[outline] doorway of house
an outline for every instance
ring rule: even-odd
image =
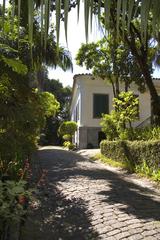
[[[98,146],[99,146],[101,141],[105,139],[106,139],[105,133],[101,131],[99,132],[98,133]]]

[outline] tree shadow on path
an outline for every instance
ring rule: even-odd
[[[57,187],[54,181],[47,174],[43,180],[43,184],[38,187],[38,191],[35,192],[35,200],[32,202],[34,203],[28,218],[23,228],[22,233],[23,236],[21,240],[84,240],[96,240],[100,239],[97,232],[93,228],[90,220],[92,213],[88,211],[87,206],[84,200],[80,198],[73,198],[67,199],[64,195]],[[43,163],[41,166],[37,161],[34,165],[33,174],[33,182],[37,182],[44,168]],[[45,162],[45,169],[50,170],[53,166]],[[57,169],[58,165],[57,167],[55,163],[54,169]]]
[[[54,182],[65,181],[70,178],[77,177],[77,186],[78,184],[78,176],[88,178],[91,182],[97,180],[102,180],[110,187],[105,190],[105,184],[101,191],[100,189],[95,193],[98,195],[102,195],[104,200],[100,200],[112,205],[118,203],[120,204],[119,209],[124,212],[135,216],[140,219],[160,221],[160,195],[157,201],[153,196],[154,194],[158,196],[154,191],[148,188],[143,187],[125,179],[123,175],[118,173],[113,172],[105,168],[100,167],[97,163],[91,161],[75,153],[69,152],[65,152],[65,154],[63,150],[54,151],[52,150],[48,153],[52,155],[52,156],[49,162],[48,162],[50,181]],[[90,163],[89,168],[84,167],[80,167],[78,163],[85,162],[85,164],[88,160]]]

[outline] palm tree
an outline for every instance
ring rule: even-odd
[[[28,10],[29,35],[29,37],[31,42],[33,38],[33,34],[34,10],[36,6],[39,10],[39,15],[41,19],[41,29],[45,28],[44,29],[45,35],[45,39],[47,38],[51,9],[54,9],[56,13],[56,18],[57,40],[59,41],[60,22],[62,11],[64,16],[64,24],[67,38],[67,32],[68,12],[70,11],[71,7],[77,4],[78,8],[78,15],[79,13],[79,8],[82,0],[33,0],[24,1],[22,0],[11,0],[9,1],[17,5],[17,15],[20,22],[21,15],[21,10],[23,9],[22,2],[27,6]],[[119,18],[122,15],[123,23],[123,29],[126,29],[126,26],[129,29],[131,21],[133,20],[138,8],[140,8],[141,29],[141,33],[145,42],[147,31],[147,20],[150,13],[153,17],[152,21],[154,28],[152,32],[153,36],[158,35],[159,31],[160,21],[160,11],[159,0],[130,0],[126,1],[120,0],[116,0],[116,5],[115,10],[117,17],[117,30],[118,32]],[[86,35],[87,38],[88,34],[89,16],[92,21],[92,16],[95,11],[95,7],[97,10],[99,20],[102,11],[105,15],[105,24],[107,25],[109,21],[112,4],[113,0],[84,0],[85,23]],[[5,6],[8,0],[3,0],[2,11],[4,19],[5,11]],[[27,12],[22,11],[23,15]],[[3,29],[3,25],[2,23],[1,29]]]

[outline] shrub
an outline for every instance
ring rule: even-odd
[[[118,161],[125,162],[129,163],[132,169],[134,169],[136,165],[139,165],[145,162],[149,168],[155,168],[153,169],[159,168],[160,160],[160,141],[153,141],[155,140],[149,141],[111,141],[103,140],[100,145],[101,149],[101,153],[107,157]]]
[[[69,148],[67,149],[71,149],[70,150],[75,148],[75,146],[76,145],[72,144],[72,137],[75,133],[77,129],[77,123],[73,121],[66,121],[64,122],[60,125],[60,126],[58,130],[59,135],[63,136],[63,138],[65,141],[63,144],[63,146]]]
[[[70,150],[76,149],[75,148],[76,146],[72,143],[69,141],[65,141],[63,144],[64,147]]]
[[[128,125],[131,126],[131,122],[137,120],[139,113],[138,105],[139,107],[139,101],[137,97],[136,97],[132,91],[127,91],[129,92],[121,92],[116,99],[115,97],[114,100],[114,105],[116,112],[120,113],[119,114],[119,118],[118,121],[122,128],[126,129],[126,124],[130,124]]]
[[[63,139],[66,141],[70,141],[72,137],[70,134],[65,134],[64,136],[63,134]]]
[[[117,116],[115,111],[112,111],[111,114],[103,114],[100,125],[102,126],[102,130],[105,134],[107,139],[110,140],[116,140],[114,139],[118,138],[117,122]]]
[[[11,239],[15,239],[14,236],[18,234],[18,225],[20,226],[21,221],[24,220],[25,216],[27,212],[27,208],[26,208],[31,197],[31,192],[30,190],[26,190],[26,182],[24,181],[14,182],[16,181],[6,181],[4,182],[0,181],[0,231],[0,235],[2,240],[4,239],[8,239],[8,235],[13,234]]]
[[[59,128],[58,131],[61,136],[68,135],[69,135],[73,136],[75,132],[77,129],[77,123],[73,121],[66,121],[62,123]]]

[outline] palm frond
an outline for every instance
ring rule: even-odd
[[[3,33],[4,35],[4,30],[5,16],[5,6],[6,2],[7,1],[3,0],[3,6],[2,19],[2,27]]]
[[[50,8],[50,0],[45,0],[45,15],[44,13],[45,19],[45,30],[44,28],[45,35],[45,39],[44,40],[45,44],[45,48],[46,50],[47,43],[47,39],[49,27],[49,22]]]
[[[66,43],[67,41],[67,33],[68,19],[69,5],[69,0],[65,0],[64,7],[64,25],[65,31]]]
[[[142,32],[141,30],[142,39],[145,40],[146,38],[146,34],[147,30],[148,20],[147,22],[148,18],[150,9],[151,0],[142,0],[141,7],[141,26]]]
[[[85,20],[84,18],[85,24],[85,31],[86,39],[88,42],[88,32],[89,18],[89,12],[90,8],[89,1],[88,0],[84,0],[84,16]]]
[[[58,45],[59,44],[59,40],[60,26],[61,11],[61,0],[56,0],[56,26],[57,40]]]
[[[43,26],[44,20],[43,22],[44,10],[43,12],[44,6],[44,0],[41,0],[40,12],[41,16],[41,47],[43,47]]]
[[[120,18],[121,12],[122,0],[117,0],[117,22],[116,20],[117,24],[117,35],[119,38],[119,30]]]
[[[18,0],[18,50],[19,48],[19,41],[20,29],[20,25],[21,11],[21,0]]]
[[[105,15],[105,25],[108,29],[109,28],[110,18],[111,3],[111,0],[106,0],[104,1]]]

